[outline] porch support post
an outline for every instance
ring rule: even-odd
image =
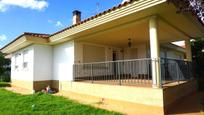
[[[190,39],[186,39],[185,41],[186,49],[186,55],[187,61],[192,61],[192,54],[190,42]]]
[[[160,60],[160,48],[158,40],[158,35],[157,31],[158,33],[157,22],[157,18],[158,17],[154,16],[150,18],[149,23],[149,27],[150,43],[150,48],[152,63],[152,76],[153,84],[153,88],[160,88],[161,86],[161,75]]]

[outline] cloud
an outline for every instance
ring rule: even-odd
[[[39,11],[44,9],[48,7],[48,3],[44,0],[0,0],[0,12],[4,12],[10,8],[8,7],[15,6],[23,8],[28,8],[34,10],[39,10]]]
[[[64,26],[61,21],[58,21],[48,20],[48,23],[54,24],[56,27],[63,27]]]
[[[63,27],[63,24],[59,21],[57,21],[55,25],[55,26],[59,27]]]
[[[5,35],[0,35],[0,41],[4,41],[7,40],[7,36]]]
[[[123,0],[122,3],[122,4],[126,2],[130,2],[130,0]]]
[[[1,4],[1,1],[0,3],[0,12],[4,12],[8,9],[7,8],[5,5]]]

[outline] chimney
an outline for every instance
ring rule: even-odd
[[[81,12],[77,10],[73,11],[73,25],[74,25],[80,22],[81,20]]]

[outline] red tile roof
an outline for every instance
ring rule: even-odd
[[[122,3],[116,6],[102,12],[88,18],[76,24],[70,26],[55,33],[49,36],[53,36],[57,34],[72,28],[74,27],[82,24],[89,21],[101,16],[116,10],[117,9],[121,8],[122,7],[127,6],[129,4],[133,3],[135,1],[140,1],[138,0],[130,0],[130,1]]]
[[[50,35],[49,34],[45,34],[37,33],[26,32],[22,35],[27,35],[37,37],[45,38],[49,38]]]

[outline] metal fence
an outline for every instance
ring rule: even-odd
[[[124,60],[114,61],[102,62],[86,63],[74,64],[74,79],[75,81],[79,81],[95,83],[104,83],[113,84],[124,85],[136,85],[140,84],[147,85],[152,85],[152,81],[151,64],[156,62],[155,61],[155,60],[149,58],[145,59]],[[192,79],[193,75],[192,74],[192,66],[191,62],[189,62],[181,60],[162,58],[160,62],[161,66],[161,76],[162,84],[165,84],[173,82],[178,82]]]
[[[151,84],[152,79],[151,76],[150,67],[151,63],[151,59],[137,59],[133,60],[125,60],[117,61],[101,62],[91,63],[75,64],[74,67],[74,71],[75,81],[81,81],[94,82],[109,83],[118,84],[120,85],[125,84],[132,85],[141,83],[144,84]]]
[[[193,79],[193,69],[192,62],[181,60],[176,59],[172,59],[162,58],[161,61],[161,73],[162,83],[164,84],[174,82],[179,82],[177,83],[184,81],[190,80]]]

